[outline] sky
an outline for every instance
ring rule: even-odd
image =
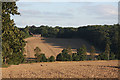
[[[11,17],[15,22],[17,27],[25,27],[27,25],[29,26],[34,25],[38,26],[42,25],[46,25],[56,27],[54,26],[67,27],[78,27],[88,25],[99,25],[110,24],[114,24],[118,23],[118,3],[116,2],[21,2],[19,1],[17,2],[18,10],[21,14],[22,15],[16,15]]]

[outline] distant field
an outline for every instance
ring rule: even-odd
[[[110,61],[75,61],[69,62],[71,61],[67,62],[44,62],[28,64],[11,65],[10,67],[6,68],[2,68],[2,78],[118,78],[118,60],[114,60]]]
[[[81,39],[69,39],[55,38],[45,38],[35,37],[31,37],[24,40],[28,41],[27,42],[27,45],[25,47],[25,53],[27,56],[28,57],[34,57],[34,53],[35,55],[34,50],[37,46],[38,47],[42,50],[42,54],[43,53],[48,57],[52,55],[55,56],[61,52],[63,48],[65,48],[69,46],[71,47],[73,52],[76,52],[75,48],[76,50],[76,48],[80,48],[83,44],[86,45],[86,46],[89,52],[90,50],[91,45],[85,41]]]

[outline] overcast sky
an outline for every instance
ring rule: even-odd
[[[13,20],[14,19],[17,26],[18,27],[25,27],[27,25],[34,25],[38,26],[43,25],[67,27],[77,27],[85,25],[105,24],[114,24],[118,23],[118,3],[116,2],[17,2],[17,4],[19,11],[21,14],[21,16],[12,16]]]

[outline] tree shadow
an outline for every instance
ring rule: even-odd
[[[88,52],[90,52],[90,49],[91,45],[89,43],[82,39],[72,39],[58,38],[46,38],[42,39],[44,43],[48,43],[52,46],[54,46],[54,48],[64,48],[71,47],[71,49],[77,49],[81,47],[83,46],[81,45],[85,45],[87,49]]]

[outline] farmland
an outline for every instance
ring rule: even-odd
[[[56,57],[56,55],[60,53],[61,52],[63,48],[65,48],[69,46],[71,47],[73,52],[76,52],[76,49],[81,47],[82,45],[86,45],[89,52],[90,50],[90,46],[91,48],[90,44],[89,44],[85,41],[81,39],[71,39],[57,38],[45,38],[41,37],[43,38],[39,37],[32,37],[25,39],[27,42],[26,46],[25,47],[25,53],[23,53],[27,55],[27,57],[34,57],[35,52],[34,51],[35,48],[38,47],[41,49],[42,53],[43,53],[48,57],[50,57],[52,55]]]
[[[5,78],[117,78],[118,76],[118,61],[116,60],[112,61],[86,61],[64,62],[44,62],[28,64],[11,65],[11,66],[7,68],[3,68],[2,71],[2,77]]]

